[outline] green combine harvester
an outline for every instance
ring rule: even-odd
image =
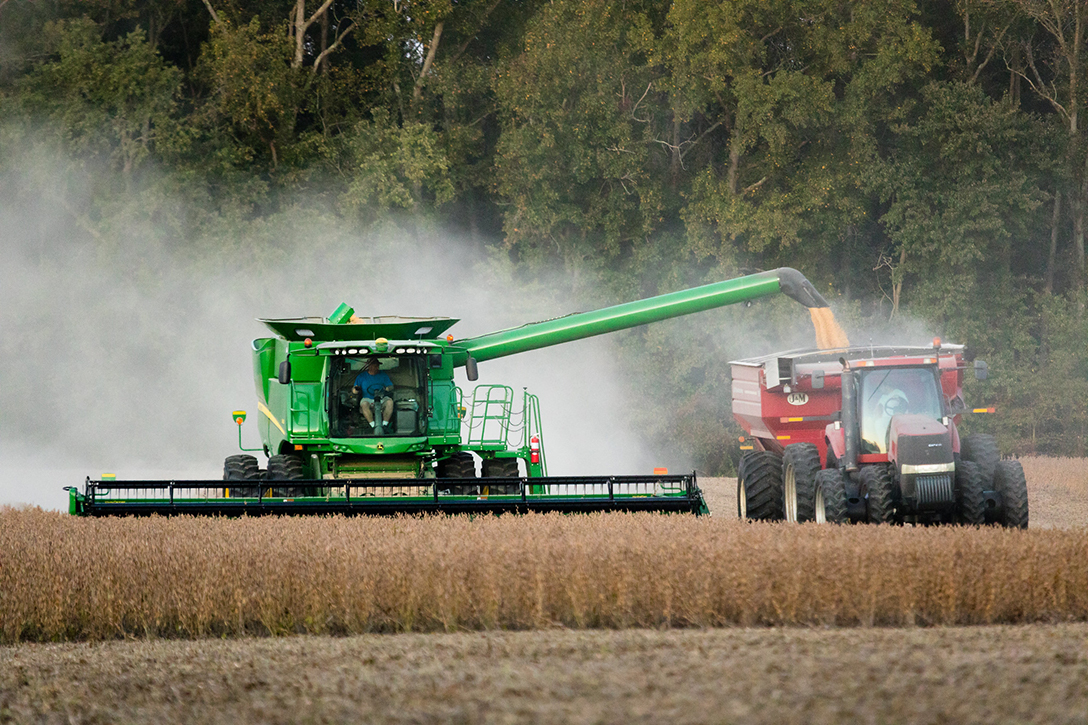
[[[449,318],[359,317],[344,303],[328,318],[261,319],[275,336],[255,340],[252,345],[259,429],[266,466],[248,452],[226,458],[223,481],[147,481],[87,480],[83,491],[69,487],[70,512],[75,515],[161,515],[352,514],[640,511],[709,513],[694,475],[548,477],[538,397],[524,391],[518,402],[511,386],[480,383],[468,397],[454,381],[454,370],[463,366],[470,381],[478,380],[477,363],[783,292],[808,308],[828,305],[799,271],[779,269],[465,339],[446,333],[458,320]],[[241,428],[247,413],[234,411],[242,451]]]

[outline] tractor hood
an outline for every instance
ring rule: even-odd
[[[889,459],[899,465],[902,474],[927,474],[953,471],[954,467],[952,437],[950,428],[938,421],[923,415],[906,414],[894,416],[891,420],[889,434]]]

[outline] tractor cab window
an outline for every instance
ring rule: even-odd
[[[889,430],[892,417],[904,414],[920,414],[938,420],[944,415],[938,379],[932,370],[927,368],[876,368],[864,372],[861,380],[859,400],[859,410],[861,425],[861,444],[860,449],[862,453],[888,453]]]
[[[335,438],[365,437],[416,436],[424,434],[425,417],[424,413],[425,369],[421,358],[414,356],[349,356],[333,358],[329,390],[329,409],[330,435]]]

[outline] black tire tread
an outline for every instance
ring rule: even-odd
[[[995,437],[989,434],[975,433],[964,436],[961,440],[961,458],[978,464],[980,468],[984,487],[992,485],[997,465],[1000,460],[1000,452]]]
[[[441,478],[477,478],[475,460],[470,453],[462,451],[453,453],[448,457],[438,463],[438,470],[437,475]]]
[[[957,506],[957,517],[959,522],[966,525],[981,525],[985,523],[986,505],[984,493],[985,483],[981,467],[978,463],[968,460],[961,460],[955,474]]]
[[[782,497],[782,458],[775,453],[766,451],[757,451],[746,455],[742,458],[738,473],[738,497],[743,484],[746,495],[747,519],[752,520],[780,520],[783,514],[781,509]]]
[[[860,481],[867,494],[867,512],[869,522],[874,524],[893,523],[895,519],[894,480],[889,466],[882,464],[873,464],[863,468],[860,473]]]
[[[816,475],[821,469],[819,451],[816,445],[811,443],[798,443],[787,446],[782,461],[784,482],[788,467],[793,466],[796,495],[796,511],[798,523],[814,520],[815,482]],[[783,495],[782,510],[784,516],[786,511],[785,500],[785,487],[783,484]]]
[[[499,459],[484,459],[481,464],[481,477],[486,478],[519,478],[518,459],[514,458],[501,458]],[[487,487],[490,493],[502,495],[511,495],[519,493],[521,487],[517,485],[507,485],[503,486],[491,485]]]
[[[1029,511],[1026,478],[1021,463],[1015,460],[1002,460],[997,463],[994,477],[996,488],[1001,494],[1003,503],[1003,514],[1001,518],[1002,525],[1008,528],[1016,528],[1027,529],[1029,524]]]
[[[822,490],[826,523],[843,524],[848,522],[846,489],[842,471],[838,469],[823,469],[816,474],[814,485],[815,490]]]
[[[228,481],[261,481],[262,475],[257,459],[250,455],[241,454],[229,456],[225,459],[223,480]],[[230,486],[231,494],[237,497],[254,497],[258,495],[258,486]]]

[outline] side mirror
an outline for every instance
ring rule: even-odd
[[[478,371],[477,362],[473,357],[469,356],[466,361],[466,373],[469,381],[475,381],[479,378]]]
[[[285,360],[280,363],[278,374],[278,382],[285,385],[291,383],[291,365],[289,361]]]
[[[978,380],[986,380],[988,376],[988,367],[986,362],[981,360],[975,360],[973,364],[975,377]]]

